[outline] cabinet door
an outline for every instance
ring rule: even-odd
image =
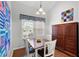
[[[63,25],[58,25],[57,28],[57,47],[63,49],[64,49],[64,25],[62,24]]]
[[[52,27],[52,40],[57,39],[57,27],[58,26],[54,25]]]
[[[76,23],[72,23],[70,24],[66,24],[65,37],[64,36],[65,42],[65,50],[66,50],[72,53],[76,54],[76,51],[77,47],[76,49],[77,44],[76,46],[77,34],[77,24]]]

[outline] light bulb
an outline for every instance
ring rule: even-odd
[[[40,7],[39,12],[43,12],[43,9],[41,8]]]
[[[37,10],[36,14],[39,15],[40,14]]]
[[[42,14],[45,15],[46,14],[43,10]]]

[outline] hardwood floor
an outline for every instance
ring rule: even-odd
[[[55,50],[55,57],[70,57],[70,56],[58,50]],[[26,55],[23,57],[27,57],[27,55]],[[42,57],[40,56],[38,55],[38,57]],[[31,56],[31,55],[30,54],[30,56]]]
[[[19,48],[21,49],[17,49],[13,51],[13,57],[21,57],[25,55],[26,53],[26,49],[24,48]]]
[[[18,49],[14,51],[13,56],[14,57],[24,57],[22,56],[27,57],[25,48],[20,48],[22,49]],[[70,57],[70,56],[56,49],[55,52],[55,57]]]
[[[70,56],[58,50],[55,50],[55,57],[70,57]]]

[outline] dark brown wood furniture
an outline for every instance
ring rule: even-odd
[[[65,53],[71,56],[79,56],[78,53],[79,55],[79,44],[78,33],[79,31],[78,30],[79,26],[78,28],[78,23],[76,22],[72,23],[68,23],[62,24],[52,25],[52,40],[57,39],[57,43],[56,48]]]

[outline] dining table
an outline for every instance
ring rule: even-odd
[[[42,38],[40,42],[38,41],[36,40],[38,39],[27,39],[27,43],[29,43],[33,48],[34,50],[35,48],[35,57],[38,57],[38,50],[44,48],[44,43],[50,40],[43,39]],[[27,52],[27,55],[29,55],[29,52]]]

